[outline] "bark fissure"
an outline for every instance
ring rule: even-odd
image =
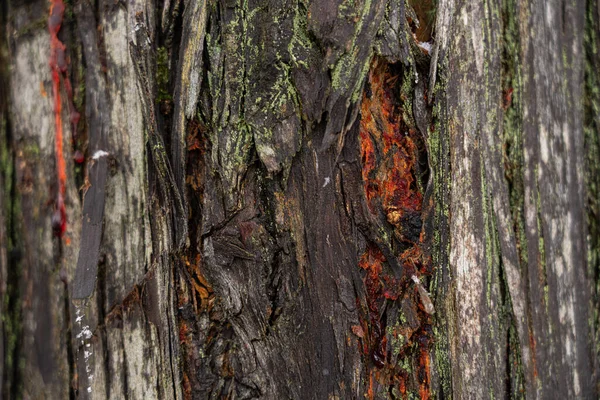
[[[22,265],[21,267],[22,249],[18,244],[21,243],[18,224],[19,202],[17,195],[17,179],[16,170],[12,167],[16,158],[9,144],[10,134],[10,122],[3,108],[2,117],[2,149],[2,185],[9,190],[2,197],[2,214],[4,225],[3,233],[2,258],[2,351],[3,359],[2,378],[3,382],[2,389],[2,396],[18,398],[23,388],[22,367],[19,362],[21,358],[22,334],[21,289]]]
[[[586,155],[586,173],[587,233],[588,240],[587,249],[587,257],[589,278],[593,280],[592,300],[594,314],[591,326],[594,336],[595,359],[594,363],[595,371],[595,381],[598,382],[598,371],[600,356],[600,199],[600,169],[596,161],[600,155],[600,82],[595,72],[600,66],[599,40],[600,36],[600,11],[597,0],[588,0],[586,4],[586,23],[584,43],[586,57],[585,74],[584,126]]]
[[[53,2],[51,17],[43,0],[2,2],[0,61],[0,148],[0,357],[1,395],[13,398],[161,398],[372,399],[594,397],[598,390],[598,258],[597,224],[598,82],[594,74],[599,40],[597,0],[538,0],[526,5],[513,0],[431,0],[157,0]],[[61,238],[52,236],[57,192],[63,195],[65,228]],[[74,104],[86,113],[78,123],[70,120]],[[47,60],[57,56],[57,82]],[[64,163],[53,153],[62,146]]]

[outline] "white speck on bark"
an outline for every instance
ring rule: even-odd
[[[93,334],[88,324],[86,323],[82,323],[84,316],[79,305],[75,304],[76,312],[76,321],[79,326],[79,332],[76,336],[76,338],[81,340],[81,344],[85,346],[86,350],[83,351],[85,369],[88,379],[88,383],[87,392],[90,393],[92,392],[92,385],[93,375],[91,370],[90,359],[93,353],[91,349],[88,348],[92,347],[88,341],[92,338]]]
[[[109,155],[109,153],[103,150],[98,150],[93,154],[92,158],[93,160],[97,160],[101,158],[101,157],[105,157]]]
[[[420,296],[420,298],[426,312],[431,315],[435,313],[435,309],[432,302],[429,294],[422,284],[418,277],[416,275],[412,275],[411,277],[416,286]]]
[[[432,49],[432,42],[421,42],[417,41],[417,45],[428,53],[430,53]]]

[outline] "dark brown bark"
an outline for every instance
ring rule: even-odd
[[[0,397],[5,398],[156,398],[179,399],[230,398],[306,399],[413,398],[597,398],[598,392],[599,307],[598,168],[600,101],[598,78],[599,11],[597,1],[440,0],[436,1],[370,0],[137,0],[126,2],[75,0],[67,3],[62,18],[62,1],[12,0],[1,4],[0,80]],[[64,133],[62,154],[56,140],[59,126]],[[60,159],[66,162],[63,192]],[[57,38],[51,33],[61,23]]]

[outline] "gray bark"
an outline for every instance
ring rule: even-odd
[[[75,0],[67,3],[58,37],[66,46],[67,66],[60,76],[61,119],[66,170],[66,232],[57,236],[56,208],[59,185],[48,3],[40,0],[9,0],[0,7],[0,377],[0,398],[149,398],[172,399],[237,398],[295,399],[424,398],[596,398],[599,394],[600,229],[599,194],[600,93],[599,68],[600,9],[597,1],[440,0],[436,1],[371,0],[131,0],[126,2]],[[82,117],[72,125],[71,103]]]

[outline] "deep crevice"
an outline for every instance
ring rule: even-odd
[[[365,237],[369,244],[359,263],[364,272],[366,298],[358,301],[365,302],[361,318],[361,329],[365,332],[362,341],[370,359],[367,363],[367,374],[375,373],[371,365],[380,371],[377,376],[385,390],[406,396],[408,390],[415,390],[423,398],[429,398],[431,389],[430,353],[433,334],[431,328],[432,320],[428,306],[431,302],[420,280],[434,272],[430,255],[426,252],[428,239],[424,234],[423,196],[430,176],[427,147],[423,135],[415,125],[412,102],[416,88],[411,80],[415,73],[414,67],[388,63],[384,60],[375,58],[363,93],[360,121],[360,156],[365,199],[371,216],[371,224],[377,224],[377,238]],[[388,273],[394,263],[404,271],[400,274]],[[416,374],[405,370],[404,361],[416,367]]]
[[[281,279],[280,273],[281,269],[281,259],[282,249],[278,249],[273,256],[273,261],[271,264],[271,270],[268,278],[267,289],[267,294],[271,308],[268,320],[268,326],[273,327],[281,313],[282,309],[279,303],[278,294],[279,294]]]
[[[68,373],[69,381],[68,385],[69,389],[69,399],[74,400],[77,398],[76,393],[76,388],[73,386],[75,381],[76,360],[73,348],[73,331],[70,308],[69,286],[67,279],[63,279],[63,295],[64,301],[63,308],[66,331],[66,346],[68,369]]]
[[[8,204],[4,204],[5,210],[7,243],[6,244],[7,258],[6,279],[5,283],[6,291],[0,302],[3,314],[2,333],[4,357],[2,361],[3,365],[2,387],[3,391],[0,395],[7,398],[20,399],[22,395],[24,382],[22,374],[22,368],[20,362],[23,342],[22,335],[22,307],[20,286],[22,275],[22,266],[23,252],[20,247],[21,241],[19,231],[20,225],[17,205],[19,201],[19,194],[17,190],[16,157],[11,147],[12,138],[11,122],[8,114],[4,108],[5,104],[0,104],[2,113],[0,123],[4,122],[4,138],[5,142],[0,144],[0,150],[4,152],[7,157],[7,165],[14,166],[10,169],[0,171],[4,174],[4,182],[10,181],[8,195],[4,198],[8,200]],[[4,88],[5,81],[0,83]]]

